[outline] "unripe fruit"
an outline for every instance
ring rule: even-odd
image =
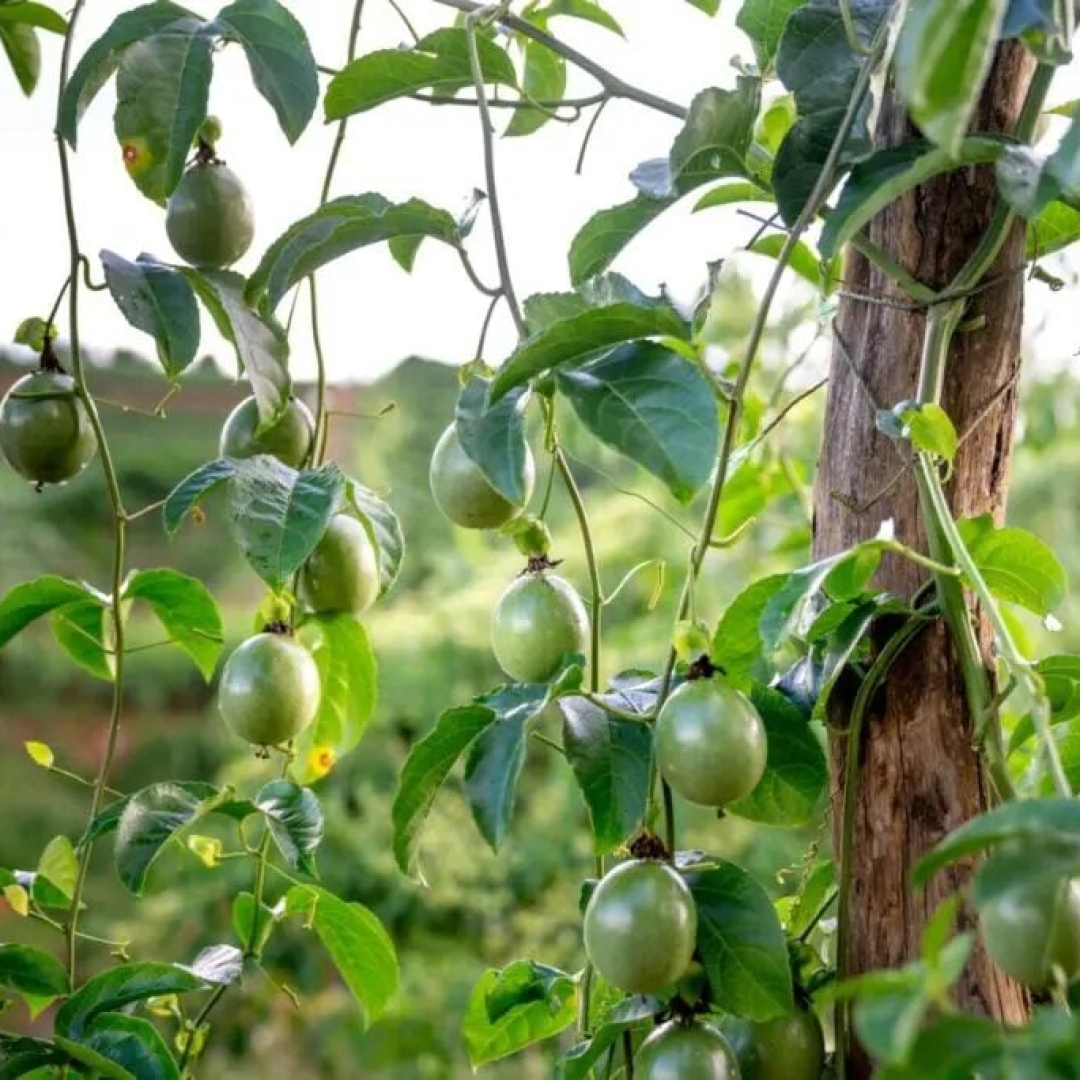
[[[292,397],[281,416],[273,426],[258,434],[259,415],[255,397],[251,396],[240,402],[228,416],[221,431],[219,452],[222,457],[246,458],[261,454],[272,455],[291,467],[299,469],[309,456],[313,443],[315,424],[312,414],[303,402]]]
[[[317,613],[361,613],[376,600],[380,587],[379,565],[375,549],[362,523],[350,515],[338,514],[330,522],[323,536],[301,569],[299,584],[299,594],[304,603]]]
[[[636,1076],[643,1080],[740,1080],[740,1070],[734,1054],[723,1035],[711,1024],[699,1021],[686,1025],[678,1021],[671,1021],[655,1031],[643,1042],[636,1059]]]
[[[85,405],[77,395],[74,380],[62,371],[40,370],[22,377],[11,387],[0,405],[0,450],[14,470],[27,480],[38,485],[65,482],[83,470],[96,453],[97,443]]]
[[[254,236],[253,210],[248,194],[237,176],[225,164],[200,162],[187,169],[168,201],[165,224],[169,240],[178,255],[194,267],[223,268],[232,265],[246,253]]]

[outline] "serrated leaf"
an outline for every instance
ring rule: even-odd
[[[606,270],[636,235],[669,207],[670,201],[639,195],[632,200],[595,213],[581,228],[573,238],[569,252],[570,281],[576,285]]]
[[[207,682],[212,677],[223,646],[223,626],[216,602],[201,581],[170,569],[154,569],[135,572],[125,584],[123,595],[125,599],[143,601],[149,605],[170,637],[171,642],[191,657]]]
[[[504,396],[493,406],[488,406],[489,380],[474,376],[463,387],[455,408],[455,427],[461,447],[480,469],[491,485],[515,506],[523,506],[527,498],[525,481],[530,453],[525,431],[524,415],[530,396],[526,389],[518,388]]]
[[[47,575],[15,586],[0,599],[0,648],[38,618],[68,604],[94,600],[100,603],[100,600],[88,586],[53,575]]]
[[[179,20],[192,17],[192,13],[185,8],[165,0],[158,0],[121,13],[101,37],[90,46],[79,62],[64,88],[59,108],[57,130],[74,149],[77,141],[77,126],[89,104],[115,71],[125,50],[132,44],[156,33]]]
[[[310,925],[323,944],[364,1015],[365,1025],[372,1023],[382,1015],[398,988],[398,966],[392,942],[379,920],[367,909],[356,903],[347,903],[325,890],[305,885],[291,888],[286,898],[289,909],[307,911]]]
[[[460,27],[440,29],[425,36],[410,50],[386,49],[370,53],[351,62],[331,80],[326,92],[324,103],[327,120],[338,120],[424,89],[450,94],[473,84],[466,30]],[[478,33],[476,43],[481,70],[487,83],[516,87],[516,77],[512,62],[504,50]]]
[[[319,92],[317,68],[304,27],[290,11],[276,0],[237,0],[220,11],[215,21],[215,28],[223,32],[227,40],[238,42],[244,49],[256,89],[273,108],[280,126],[291,144],[295,142],[306,128],[314,112]]]
[[[557,371],[557,388],[570,402],[583,424],[602,442],[630,458],[663,481],[676,499],[687,504],[711,476],[719,440],[719,408],[712,388],[698,368],[673,351],[657,343],[637,342],[616,348],[600,358],[576,367],[564,366]]]
[[[254,805],[266,818],[273,838],[281,854],[291,866],[310,875],[314,870],[313,856],[323,838],[324,820],[319,801],[311,790],[286,780],[275,780],[263,786],[254,798]]]
[[[206,495],[224,481],[230,479],[242,465],[235,459],[224,458],[215,460],[201,466],[179,483],[168,495],[163,508],[163,522],[166,533],[171,536],[176,532],[184,518]]]
[[[174,379],[187,368],[195,357],[200,337],[199,315],[194,293],[187,279],[175,269],[160,263],[151,256],[142,253],[133,263],[107,250],[102,250],[100,256],[109,290],[122,314],[132,326],[151,335],[155,340],[158,358],[168,377]]]
[[[566,62],[562,57],[539,42],[526,40],[523,45],[524,61],[521,88],[524,97],[530,102],[551,102],[560,100],[565,92],[567,80]],[[505,136],[522,136],[534,133],[551,119],[552,112],[545,108],[523,106],[516,109],[505,132]]]

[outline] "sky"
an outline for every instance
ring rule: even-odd
[[[610,103],[592,139],[582,176],[574,168],[585,125],[549,123],[536,135],[496,141],[498,184],[515,286],[519,297],[569,288],[566,252],[574,233],[595,211],[627,200],[635,194],[627,176],[637,162],[666,154],[680,122],[626,101]],[[383,244],[348,256],[319,272],[320,311],[330,379],[341,382],[374,380],[410,354],[459,364],[471,360],[487,301],[470,286],[451,250],[427,241],[410,276],[395,265]],[[28,315],[45,315],[67,272],[67,247],[56,151],[51,133],[59,59],[58,38],[42,34],[45,52],[41,85],[30,100],[21,97],[9,72],[0,69],[0,132],[4,148],[0,203],[0,241],[7,255],[0,281],[0,336],[7,335]],[[401,100],[353,118],[332,194],[379,192],[396,201],[415,196],[457,213],[484,181],[479,119],[474,110]],[[629,81],[684,105],[706,85],[732,86],[737,73],[732,59],[753,57],[749,44],[732,24],[739,5],[730,0],[714,20],[678,0],[609,0],[607,5],[626,30],[627,40],[576,19],[557,19],[554,32]],[[295,147],[287,143],[269,106],[255,93],[240,47],[228,46],[216,57],[210,109],[225,125],[219,152],[247,186],[255,207],[256,231],[252,249],[235,268],[249,274],[268,245],[293,221],[315,208],[334,129],[322,122],[321,108]],[[81,246],[101,278],[98,254],[104,247],[130,259],[144,251],[175,262],[164,231],[164,211],[142,196],[126,176],[112,126],[114,94],[111,82],[97,97],[80,126],[73,176]],[[613,267],[651,291],[664,283],[676,298],[688,300],[704,281],[707,261],[731,255],[756,228],[729,209],[689,213],[692,198],[667,213],[637,238]],[[1029,304],[1029,327],[1039,328],[1040,363],[1055,369],[1069,362],[1080,341],[1067,290],[1054,296],[1037,286]],[[107,354],[118,347],[153,356],[153,341],[126,324],[107,292],[83,293],[81,325],[84,344]],[[303,19],[319,64],[341,67],[353,0],[321,0],[291,7]],[[387,0],[368,0],[361,29],[360,52],[399,46],[409,36]],[[299,381],[315,370],[303,297],[292,329],[291,371]],[[89,2],[78,29],[75,57],[103,32],[121,5]],[[482,213],[468,245],[485,281],[497,281],[488,216]],[[431,0],[401,0],[420,32],[450,24],[454,13]],[[489,335],[485,359],[499,363],[513,349],[514,329],[502,308]],[[200,354],[210,353],[232,367],[232,354],[204,314]],[[572,70],[567,96],[596,89],[590,77]],[[737,261],[756,277],[769,271],[762,257],[744,254]],[[187,6],[208,17],[220,6],[195,0]],[[500,129],[510,116],[507,110],[495,118]]]

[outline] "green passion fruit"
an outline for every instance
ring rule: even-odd
[[[585,651],[589,633],[589,618],[580,596],[563,578],[546,571],[530,571],[515,580],[500,597],[493,614],[491,637],[493,652],[502,670],[516,682],[543,682],[556,674],[565,654]]]
[[[231,654],[224,667],[219,688],[218,701],[220,711],[226,723],[238,736],[258,747],[274,746],[288,741],[309,725],[316,715],[320,697],[320,678],[315,661],[305,648],[286,634],[263,632],[246,640]]]
[[[250,396],[239,403],[228,416],[221,431],[219,452],[222,457],[246,458],[261,454],[272,455],[291,467],[299,470],[310,454],[314,437],[315,423],[311,412],[303,402],[295,398],[290,398],[283,413],[274,425],[259,433],[259,413],[255,396]]]
[[[77,395],[74,379],[62,371],[43,369],[24,376],[15,382],[0,404],[0,451],[18,475],[37,485],[63,483],[80,473],[95,455],[97,443],[85,405]]]
[[[348,514],[338,514],[330,522],[323,536],[301,569],[299,581],[299,594],[304,603],[317,613],[361,613],[375,601],[380,591],[380,575],[376,551],[362,523]]]
[[[742,1080],[819,1080],[825,1057],[824,1038],[820,1022],[813,1011],[800,1009],[792,1013],[761,1022],[740,1021],[739,1038],[729,1037],[741,1069]]]
[[[215,268],[229,267],[243,256],[250,246],[254,233],[253,211],[246,189],[233,171],[219,161],[199,161],[186,171],[168,201],[166,215],[166,231],[171,244],[178,255],[193,266]]]
[[[636,1075],[642,1080],[740,1080],[740,1069],[734,1054],[723,1035],[712,1025],[698,1020],[688,1024],[673,1020],[656,1029],[642,1044],[636,1058]]]
[[[980,907],[980,930],[987,952],[1000,968],[1022,984],[1037,990],[1049,988],[1059,977],[1069,984],[1080,975],[1080,885],[1074,880],[1012,890]]]
[[[766,765],[767,739],[761,718],[750,701],[718,676],[689,681],[676,689],[661,709],[655,728],[656,756],[660,771],[671,788],[688,801],[702,805],[720,807],[749,795],[760,781]]]
[[[451,424],[438,440],[430,461],[429,480],[433,499],[445,517],[459,527],[471,529],[496,529],[516,517],[531,497],[535,479],[535,464],[531,451],[527,447],[519,479],[526,496],[521,506],[513,504],[491,485],[477,464],[467,455],[460,442],[455,425]]]
[[[587,953],[595,968],[606,981],[629,993],[651,993],[672,985],[685,975],[691,962],[696,936],[696,909],[690,890],[679,874],[666,863],[653,860],[632,860],[620,864],[604,876],[592,893],[584,917],[584,940]]]

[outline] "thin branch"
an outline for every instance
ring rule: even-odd
[[[576,163],[575,170],[575,175],[582,175],[585,157],[593,135],[600,118],[608,104],[613,98],[605,92],[602,96],[598,107],[590,120],[584,135]]]
[[[501,99],[488,99],[489,108],[514,109],[520,108],[551,113],[553,119],[568,122],[578,119],[582,109],[604,103],[610,96],[603,90],[592,94],[576,98],[552,99],[536,99],[520,98],[511,100]],[[417,92],[409,95],[410,99],[437,106],[459,106],[476,107],[479,103],[478,98],[453,96]],[[554,115],[555,110],[564,108],[574,110],[578,114],[573,117],[561,117]]]

